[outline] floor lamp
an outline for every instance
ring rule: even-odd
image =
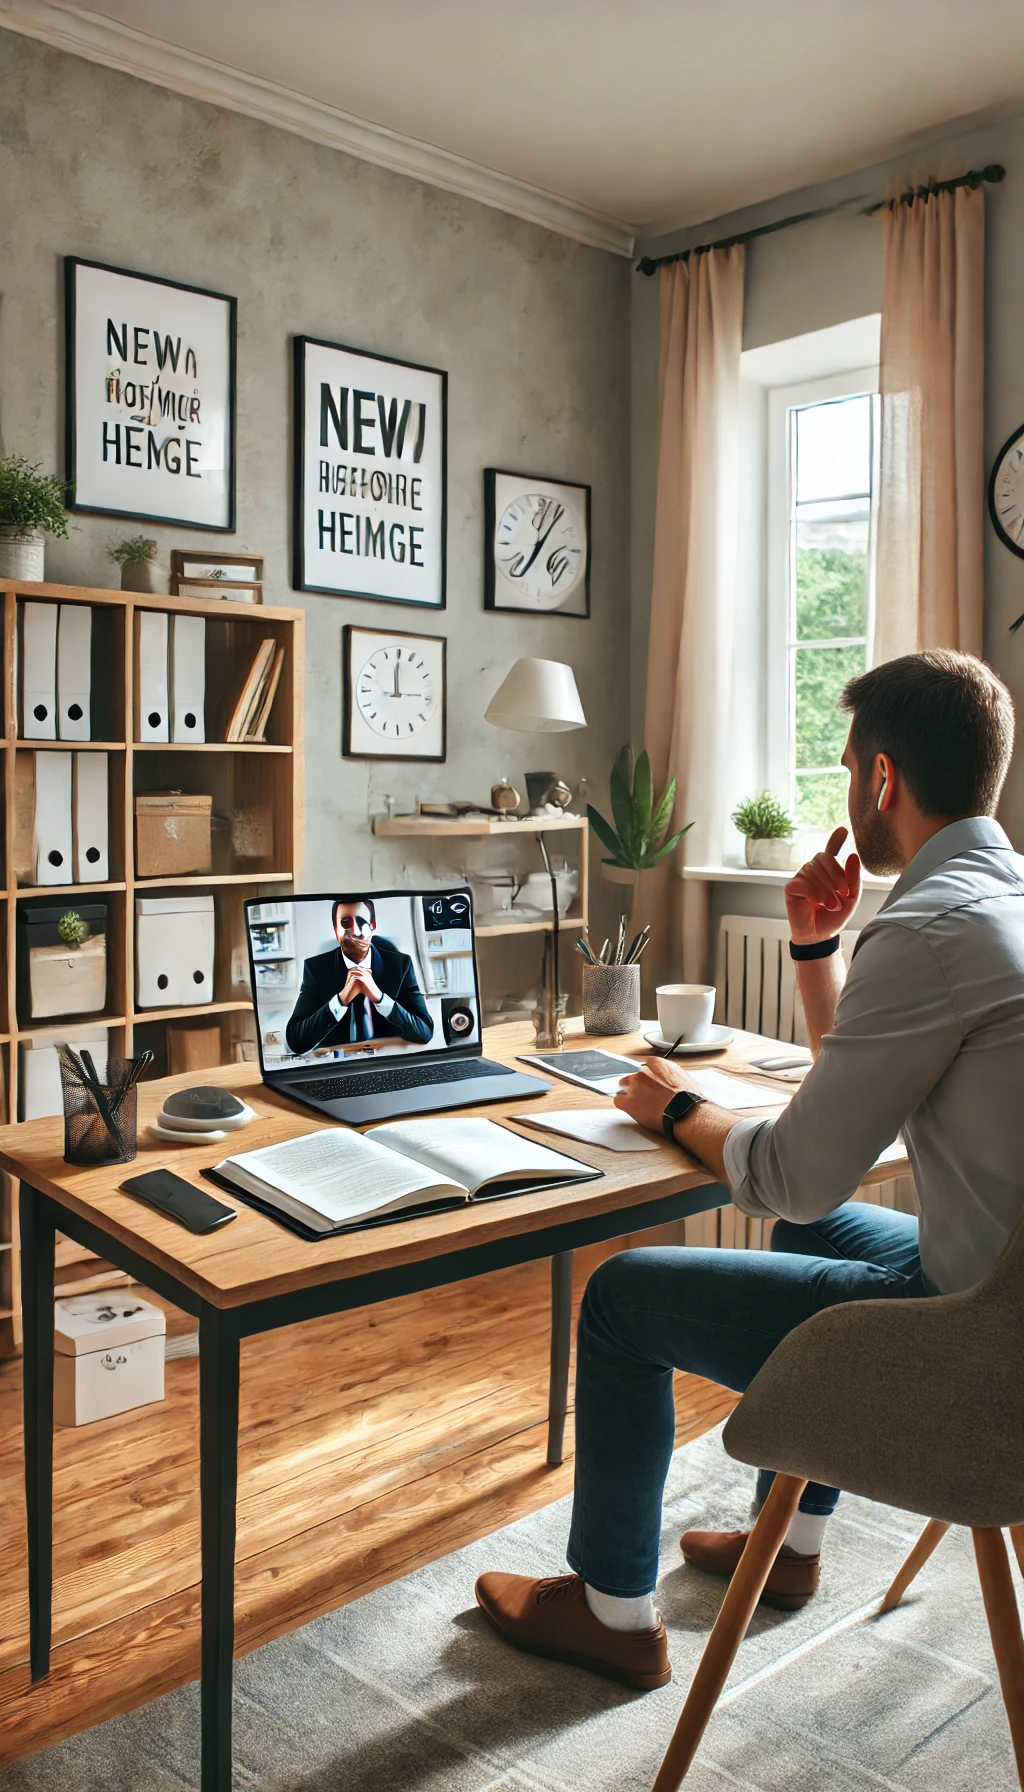
[[[492,725],[526,733],[559,733],[587,726],[572,668],[564,663],[536,658],[521,658],[515,662],[485,711],[485,719]],[[545,969],[536,1044],[543,1049],[557,1048],[562,1042],[560,1017],[559,908],[557,883],[543,832],[538,830],[537,841],[551,885],[552,921],[550,949],[545,952]]]

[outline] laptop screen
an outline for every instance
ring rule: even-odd
[[[480,1008],[473,941],[472,896],[467,888],[413,892],[302,896],[276,901],[247,901],[245,908],[261,1064],[265,1072],[343,1061],[355,1066],[385,1057],[407,1056],[480,1044]]]

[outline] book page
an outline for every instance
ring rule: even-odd
[[[382,1211],[415,1196],[426,1198],[428,1193],[466,1195],[469,1191],[442,1172],[442,1187],[435,1170],[410,1161],[357,1132],[342,1128],[319,1130],[282,1143],[229,1157],[220,1167],[229,1175],[236,1169],[262,1184],[269,1199],[277,1189],[315,1215],[336,1225],[367,1213]]]
[[[688,1073],[706,1099],[723,1108],[733,1111],[758,1108],[768,1108],[788,1103],[794,1091],[790,1088],[770,1087],[713,1069],[701,1069]]]
[[[621,1111],[602,1108],[549,1110],[541,1114],[517,1116],[519,1123],[550,1131],[616,1152],[656,1152],[664,1148],[639,1126],[636,1121]]]
[[[496,1179],[526,1179],[534,1175],[541,1186],[546,1181],[588,1177],[593,1174],[590,1167],[540,1144],[536,1144],[489,1120],[449,1117],[389,1123],[373,1129],[369,1137],[443,1176],[458,1180],[472,1193]]]

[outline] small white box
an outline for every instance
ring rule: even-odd
[[[212,895],[192,897],[136,897],[137,999],[138,1007],[179,1007],[209,1004],[213,999],[215,940],[214,899]]]
[[[166,1313],[145,1300],[117,1291],[72,1297],[55,1303],[54,1417],[57,1424],[69,1426],[81,1425],[164,1399]]]

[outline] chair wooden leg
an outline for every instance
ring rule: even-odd
[[[777,1475],[729,1585],[652,1792],[676,1792],[688,1771],[802,1495],[807,1482],[788,1475]]]
[[[950,1527],[947,1522],[931,1520],[911,1550],[891,1584],[878,1608],[878,1616],[896,1607],[909,1587]]]
[[[972,1533],[978,1570],[1001,1688],[1015,1754],[1019,1783],[1024,1789],[1024,1645],[1005,1541],[1000,1529],[974,1529]]]

